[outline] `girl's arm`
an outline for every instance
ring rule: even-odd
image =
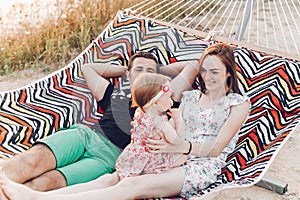
[[[177,134],[180,138],[184,138],[184,125],[182,117],[182,111],[181,106],[178,108],[169,109],[168,114],[168,115],[172,117],[171,118],[169,121],[171,124],[175,129]]]
[[[166,142],[172,144],[176,145],[177,144],[181,144],[183,142],[183,138],[182,138],[178,136],[176,131],[172,125],[168,122],[162,122],[164,123],[160,123],[162,124],[158,126],[160,127],[158,127],[161,132],[162,133],[164,138]]]
[[[163,135],[163,136],[168,143],[180,145],[183,141],[184,137],[183,130],[184,132],[183,126],[181,113],[180,109],[170,109],[168,113],[171,117],[171,118],[169,122],[165,122],[161,124],[160,123],[162,122],[157,122],[157,126]]]

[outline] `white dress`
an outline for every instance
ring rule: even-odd
[[[199,103],[199,99],[201,95],[201,90],[184,91],[181,103],[183,110],[183,118],[185,125],[185,137],[186,141],[190,141],[196,143],[212,140],[216,138],[220,130],[230,113],[230,107],[234,105],[238,105],[250,99],[246,96],[243,96],[236,93],[229,93],[228,95],[221,98],[216,105],[206,109],[200,108]],[[185,180],[181,191],[181,195],[189,198],[200,190],[205,188],[217,180],[217,175],[221,173],[221,169],[225,164],[226,159],[228,155],[234,148],[238,138],[237,133],[218,157],[201,157],[189,156],[187,163],[183,166],[185,173]]]

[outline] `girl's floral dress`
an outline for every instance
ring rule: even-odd
[[[174,154],[169,154],[165,153],[161,154],[154,154],[149,152],[146,146],[145,142],[146,138],[150,137],[155,137],[157,130],[155,124],[167,122],[167,116],[160,116],[154,119],[154,117],[147,113],[145,113],[138,107],[135,113],[135,119],[137,123],[132,134],[131,144],[127,145],[126,147],[118,158],[116,162],[116,170],[121,180],[122,178],[128,177],[135,176],[143,174],[161,173],[166,171],[172,167]]]
[[[217,104],[209,108],[202,109],[199,105],[199,99],[201,95],[201,91],[197,90],[193,90],[184,92],[181,103],[183,110],[183,118],[185,126],[185,137],[186,141],[190,141],[196,143],[200,143],[212,140],[216,138],[220,130],[230,113],[230,107],[234,105],[238,105],[248,100],[248,97],[240,95],[236,93],[230,93],[219,100]],[[227,156],[234,148],[238,138],[237,134],[236,134],[218,157],[201,157],[189,156],[187,163],[183,166],[185,173],[185,179],[181,193],[181,195],[188,198],[195,194],[200,190],[205,188],[216,181],[217,175],[221,173],[221,169],[225,164]]]

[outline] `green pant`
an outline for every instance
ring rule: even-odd
[[[96,179],[98,177],[104,174],[114,172],[115,164],[117,158],[121,152],[118,147],[117,147],[101,134],[83,125],[76,124],[71,126],[69,129],[63,129],[52,135],[38,142],[47,145],[52,151],[56,159],[57,165],[57,169],[65,176],[68,186],[74,184],[81,183]]]

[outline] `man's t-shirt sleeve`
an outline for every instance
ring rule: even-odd
[[[98,111],[101,112],[101,109],[103,113],[110,105],[111,103],[111,95],[113,91],[114,87],[114,86],[111,82],[107,87],[103,97],[100,101],[96,102],[98,103]]]

